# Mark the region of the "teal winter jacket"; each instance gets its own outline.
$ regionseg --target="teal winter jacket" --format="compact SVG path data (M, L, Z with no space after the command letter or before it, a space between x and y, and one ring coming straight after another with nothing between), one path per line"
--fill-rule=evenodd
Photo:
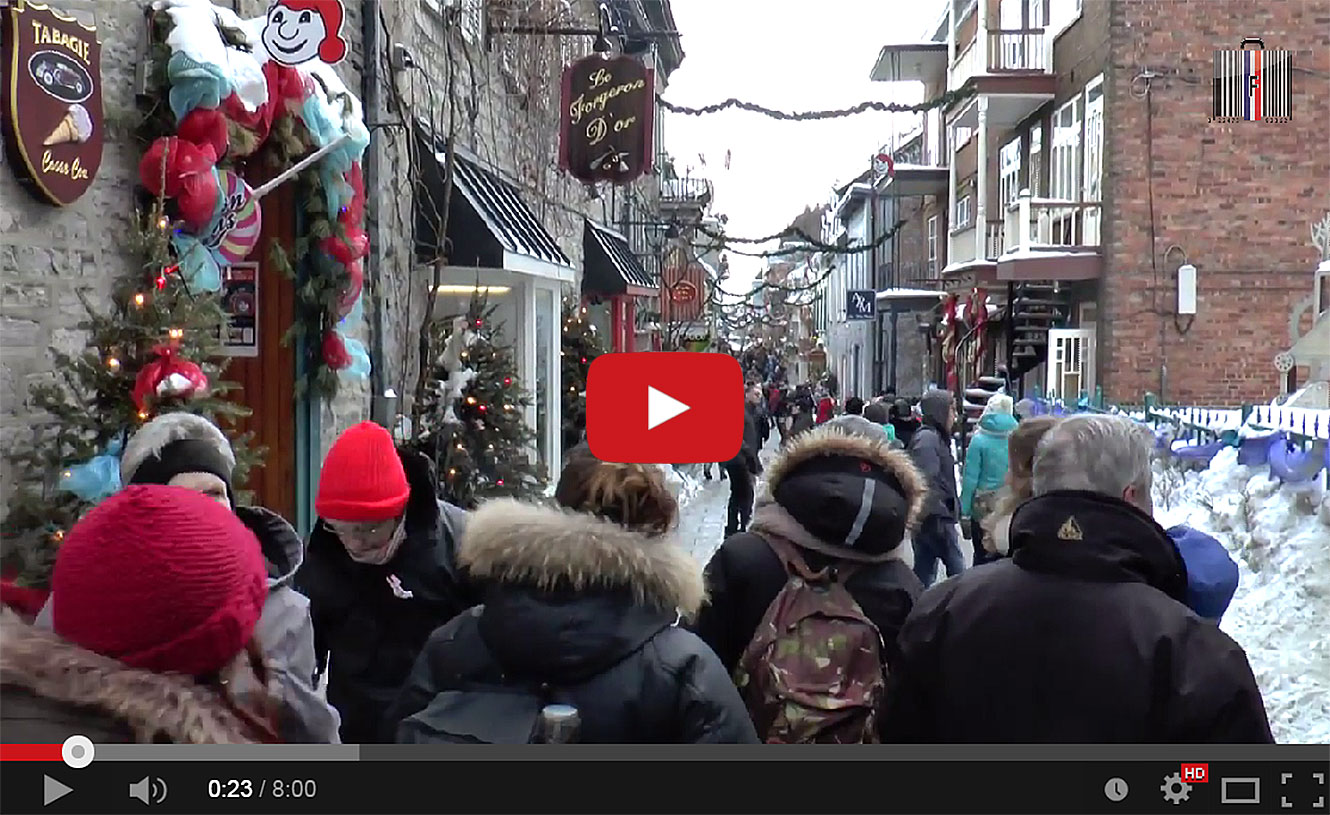
M962 517L970 517L973 499L977 491L995 490L1003 486L1008 468L1008 437L1019 424L1014 417L1001 413L989 413L979 421L979 430L970 441L966 451L962 480L962 491L960 499Z

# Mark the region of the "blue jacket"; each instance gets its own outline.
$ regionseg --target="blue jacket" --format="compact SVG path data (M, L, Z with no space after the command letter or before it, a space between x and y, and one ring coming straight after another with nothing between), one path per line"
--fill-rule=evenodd
M1008 469L1008 437L1019 424L1014 417L1001 413L989 413L979 421L979 430L967 446L962 478L962 491L960 499L962 517L970 517L974 495L978 491L996 490L1003 485Z
M1231 602L1239 583L1239 568L1222 544L1213 537L1188 526L1179 525L1166 530L1181 554L1187 571L1187 605L1199 615L1218 623Z

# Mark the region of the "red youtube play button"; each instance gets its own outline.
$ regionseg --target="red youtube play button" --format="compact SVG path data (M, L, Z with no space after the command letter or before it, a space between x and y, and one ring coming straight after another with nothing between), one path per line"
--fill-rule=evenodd
M737 456L742 442L744 418L744 387L741 366L730 356L713 353L648 352L644 353L610 353L599 356L591 363L587 380L587 436L592 454L603 461L672 464L728 461Z

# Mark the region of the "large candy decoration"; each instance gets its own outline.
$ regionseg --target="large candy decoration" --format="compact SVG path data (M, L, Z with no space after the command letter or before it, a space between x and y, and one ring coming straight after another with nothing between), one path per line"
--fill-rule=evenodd
M261 209L252 189L236 174L228 170L218 170L223 198L220 210L201 238L201 243L216 254L223 265L230 265L245 260L251 253L258 241L261 228Z

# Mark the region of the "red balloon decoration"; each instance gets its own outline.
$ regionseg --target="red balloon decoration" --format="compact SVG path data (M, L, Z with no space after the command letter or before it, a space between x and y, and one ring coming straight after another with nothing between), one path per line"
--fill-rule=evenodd
M174 199L181 218L192 232L201 231L212 218L220 191L213 171L216 161L216 154L211 145L200 146L179 137L159 137L149 148L140 163L139 171L141 184L152 194Z
M325 364L336 370L340 370L349 366L352 360L340 335L335 331L328 331L325 336L322 348L322 356Z
M346 266L348 278L346 286L339 297L336 310L336 316L340 319L350 313L363 290L364 277L362 264L358 261L354 261Z
M226 154L229 144L229 136L225 116L216 109L194 108L179 124L177 134L180 138L199 146L211 147L215 156L219 158Z

